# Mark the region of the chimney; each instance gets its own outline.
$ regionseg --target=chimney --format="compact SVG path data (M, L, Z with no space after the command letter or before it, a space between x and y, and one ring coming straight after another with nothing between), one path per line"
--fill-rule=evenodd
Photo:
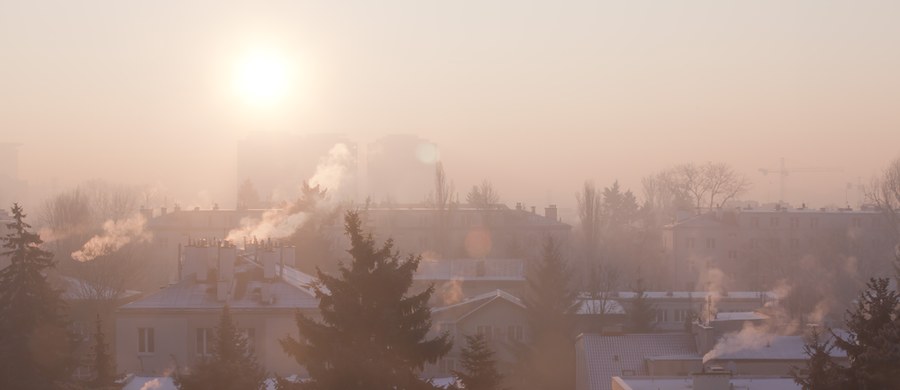
M531 207L531 212L532 214L536 214L536 207L534 206Z
M167 207L164 206L160 208L160 216L168 214L167 213Z
M725 370L720 367L711 367L711 368L702 372L691 374L693 385L693 390L731 390L731 372Z
M219 280L227 282L230 284L234 277L234 271L237 249L236 247L225 242L219 249L219 259L218 270Z
M263 250L261 255L262 259L261 258L264 274L264 278L268 280L274 279L276 275L275 268L276 270L276 263L279 257L273 248L268 248Z
M206 258L207 262L207 270L217 270L219 263L219 245L214 242L210 242L208 246L205 248L207 252Z
M207 262L206 258L207 252L207 248L191 244L191 245L184 247L184 271L183 275L186 277L194 273L197 282L205 282L207 279Z
M293 246L281 246L282 265L290 267L296 267L296 248Z
M714 348L717 341L714 328L708 325L704 325L697 321L692 324L692 332L695 337L696 348L701 355L704 355Z
M545 217L554 221L554 222L558 220L558 212L556 204L552 204L545 208Z

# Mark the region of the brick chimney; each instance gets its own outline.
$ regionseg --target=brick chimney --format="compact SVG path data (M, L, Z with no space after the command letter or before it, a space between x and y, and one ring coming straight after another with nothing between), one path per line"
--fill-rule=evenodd
M545 217L554 221L558 221L558 210L556 204L552 204L545 208Z

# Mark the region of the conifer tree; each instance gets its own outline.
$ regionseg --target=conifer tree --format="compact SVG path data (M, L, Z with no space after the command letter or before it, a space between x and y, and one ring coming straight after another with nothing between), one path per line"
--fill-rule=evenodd
M832 358L832 352L836 346L829 340L824 338L819 331L814 331L804 347L804 352L809 358L806 363L806 367L802 370L798 367L792 367L791 374L795 382L805 390L838 390L846 388L846 383L844 383L844 378L840 375L841 369Z
M74 341L67 329L66 306L59 290L54 289L48 281L46 272L55 266L51 253L43 250L39 247L42 242L39 235L30 231L31 226L26 223L24 211L17 203L12 207L13 221L6 226L12 231L2 238L4 251L0 254L7 256L11 264L0 271L0 384L9 389L56 389L67 385L71 380L71 371L74 366Z
M524 381L520 386L524 388L545 389L574 389L575 368L574 355L574 321L578 306L576 302L577 293L571 289L571 273L561 252L560 246L552 237L548 237L543 247L542 255L538 262L528 269L526 277L528 285L528 292L524 300L528 322L531 328L531 340L520 353L520 368Z
M849 336L843 339L833 332L835 345L846 352L850 360L850 367L842 371L849 387L863 389L900 389L900 294L890 289L888 278L872 278L867 284L867 289L861 293L854 310L847 313L846 324Z
M427 303L433 292L433 286L418 294L409 295L413 274L418 266L421 257L410 255L403 261L389 238L379 249L371 235L363 232L359 215L355 212L348 212L345 217L345 229L351 243L350 253L352 260L349 265L340 264L337 276L330 276L318 270L318 282L315 288L322 320L313 319L298 313L296 318L301 339L290 337L280 340L284 350L309 372L310 381L300 384L301 389L432 389L432 384L417 377L426 362L434 363L449 350L451 344L447 333L430 339L426 337L431 325L431 314Z
M453 371L454 376L462 383L464 389L469 390L499 390L503 379L496 366L496 362L494 358L494 352L489 346L483 334L477 334L473 336L465 336L467 344L462 350L461 363L463 371Z
M257 361L255 356L248 346L248 340L237 328L230 314L229 306L225 305L222 310L218 327L216 329L210 358L202 361L192 368L190 374L182 377L176 377L176 383L180 390L203 390L207 389L240 390L265 389L266 374Z
M106 389L113 388L118 377L115 365L109 350L109 346L102 328L102 320L98 313L96 320L96 329L94 335L94 344L91 352L89 364L91 369L91 379L87 382L93 389Z
M647 332L653 329L655 317L655 308L648 300L646 296L646 292L643 285L643 279L638 278L634 289L635 296L632 302L631 308L630 319L633 330L637 332Z

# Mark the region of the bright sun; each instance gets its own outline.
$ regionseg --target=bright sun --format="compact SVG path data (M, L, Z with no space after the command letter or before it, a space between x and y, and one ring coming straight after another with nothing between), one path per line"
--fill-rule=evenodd
M274 104L285 95L288 89L289 76L285 59L275 52L260 50L246 54L237 64L235 68L234 81L236 91L239 96L249 104L256 106L268 106Z

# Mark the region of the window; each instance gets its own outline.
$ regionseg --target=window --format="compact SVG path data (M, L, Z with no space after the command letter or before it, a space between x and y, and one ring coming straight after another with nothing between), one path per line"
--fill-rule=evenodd
M656 322L660 323L667 322L668 322L668 311L663 309L660 309L656 310Z
M759 217L753 217L751 221L752 221L752 226L755 227L759 227Z
M818 226L818 218L816 217L812 217L810 220L810 228L817 228Z
M197 355L202 356L207 356L211 355L211 350L213 342L212 337L212 328L196 328L196 351Z
M715 249L716 247L716 242L715 238L707 238L706 241L706 248L709 249Z
M799 228L800 224L800 220L799 217L792 217L790 221L792 222L790 224L791 228Z
M779 217L771 217L770 220L770 226L773 227L778 227L780 222Z
M155 352L155 345L154 328L138 328L138 353L151 354Z
M755 249L760 247L758 238L752 238L750 241L750 247Z
M520 342L523 341L523 333L522 326L518 325L509 325L508 330L507 337L510 342L516 341Z
M728 259L736 259L737 257L737 251L733 250L730 250L728 253Z
M851 221L853 227L860 228L862 227L862 218L860 217L853 217Z
M799 249L800 245L799 239L797 238L792 238L791 237L790 242L791 249L795 250Z
M695 242L694 238L686 238L686 244L687 248L692 249L694 248Z

